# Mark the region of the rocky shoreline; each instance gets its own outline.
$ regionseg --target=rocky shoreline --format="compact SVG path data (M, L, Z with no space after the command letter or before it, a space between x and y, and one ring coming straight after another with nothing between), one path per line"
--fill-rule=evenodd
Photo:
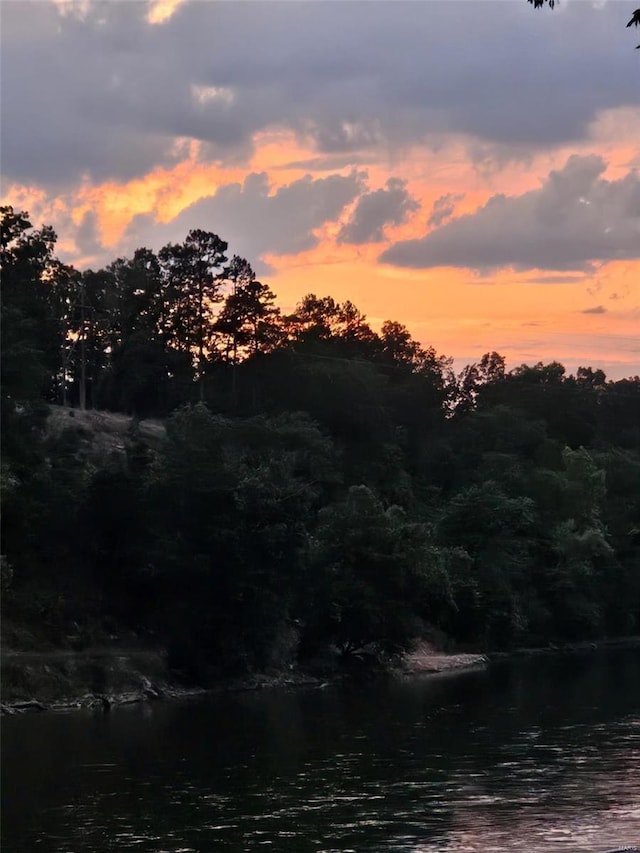
M282 672L255 674L240 679L226 680L207 688L181 685L167 667L164 655L161 650L99 648L80 651L61 650L48 652L2 652L2 696L0 700L0 715L13 715L37 711L69 711L80 709L107 711L116 707L139 703L181 699L211 693L279 688L323 688L344 679L355 677L353 672L336 668L316 671L291 669ZM446 653L423 641L394 664L371 667L365 662L357 674L361 676L382 675L405 678L460 672L484 667L496 660L550 654L587 652L602 648L640 646L640 637L629 637L538 648L525 648L503 653Z
M82 709L90 709L107 711L114 707L157 700L174 699L198 695L207 692L200 688L183 688L154 685L149 682L148 686L136 691L110 694L103 694L87 693L78 697L62 699L47 703L35 699L25 700L11 700L0 703L0 715L13 715L36 711L56 711L61 712Z
M194 691L172 684L162 651L146 649L125 649L102 647L82 651L62 650L32 652L4 651L1 660L2 698L0 702L0 713L9 715L33 711L57 710L64 711L79 708L109 709L114 706L188 695Z
M0 714L13 715L37 711L66 711L85 709L106 711L119 706L190 697L208 693L275 688L322 687L350 676L340 670L316 672L291 669L284 672L252 675L244 678L221 682L210 688L181 686L167 668L163 653L157 650L128 650L101 648L81 651L23 652L5 652L2 657L2 697L0 701ZM398 665L376 670L395 676L405 677L454 671L485 665L488 658L479 654L447 654L436 650L425 644L420 644L404 657Z

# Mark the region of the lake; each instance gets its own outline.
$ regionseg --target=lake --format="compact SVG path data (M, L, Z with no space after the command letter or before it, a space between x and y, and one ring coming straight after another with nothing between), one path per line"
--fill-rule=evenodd
M593 853L640 842L640 649L614 649L502 661L485 670L368 684L216 695L191 700L116 708L107 714L81 711L4 718L2 729L3 853L106 851L280 851L458 853L504 851Z

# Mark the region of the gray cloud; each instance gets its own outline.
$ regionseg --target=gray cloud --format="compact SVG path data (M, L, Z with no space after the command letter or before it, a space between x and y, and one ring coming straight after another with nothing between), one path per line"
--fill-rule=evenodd
M93 180L124 180L176 161L175 139L185 138L203 141L207 157L228 161L249 156L256 131L287 128L313 143L320 153L387 152L422 143L435 144L447 133L464 133L479 142L511 150L539 149L584 138L597 111L624 105L637 106L637 56L625 49L624 24L618 5L567 4L562 13L537 14L524 2L411 3L373 3L205 2L186 3L161 27L146 24L147 4L132 2L91 2L85 14L64 14L50 2L3 2L2 53L2 168L6 179L61 187L87 176Z
M360 196L350 219L342 228L337 237L337 243L360 244L371 242L383 241L385 225L401 225L414 212L419 209L419 205L407 190L405 181L395 178L387 180L386 189L380 189L366 193Z
M313 231L325 223L337 219L343 209L365 190L365 174L354 171L348 176L334 175L315 180L308 176L280 188L273 195L266 174L251 173L242 184L236 183L221 187L215 194L202 199L187 208L169 223L160 224L150 215L139 215L132 220L123 241L124 250L129 253L142 244L156 250L166 243L182 241L190 229L199 228L215 232L229 243L229 251L246 257L261 275L268 269L257 261L265 254L294 255L312 248L319 242Z
M274 170L302 169L314 172L325 171L334 171L353 166L367 163L367 158L363 155L351 154L338 154L315 157L297 161L293 161L274 167Z
M607 313L607 309L602 305L598 305L598 306L582 310L581 313L586 314L593 314L598 315Z
M427 221L427 228L433 228L438 227L443 224L446 220L450 219L454 212L457 204L464 198L464 194L447 193L437 199L433 204L431 212Z
M598 262L640 257L640 177L634 171L614 182L601 178L607 164L596 155L580 157L575 155L570 157L563 169L551 172L542 187L516 197L495 195L475 213L457 218L421 238L396 243L381 255L382 262L413 268L452 266L474 269L484 273L503 268L565 270L589 270Z
M584 282L586 277L586 273L563 273L565 274L538 276L529 276L524 279L525 282L529 284L574 284Z
M143 3L95 3L85 21L72 14L63 18L51 3L38 2L26 4L11 1L3 5L2 52L2 171L6 177L29 183L39 182L60 187L87 174L97 180L115 177L126 179L142 174L154 165L171 165L173 140L168 129L153 121L151 97L146 109L137 109L154 79L167 101L178 109L183 87L169 80L171 73L161 56L151 54L136 62L136 50L148 43L141 14Z
M78 249L83 255L88 255L92 256L99 255L104 249L99 237L97 217L94 211L88 210L84 215L75 233L75 242Z

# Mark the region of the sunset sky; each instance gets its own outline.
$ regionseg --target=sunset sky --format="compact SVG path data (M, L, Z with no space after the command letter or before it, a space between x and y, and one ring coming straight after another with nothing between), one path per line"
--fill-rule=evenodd
M508 366L558 359L572 372L579 364L603 368L611 379L640 373L640 50L640 30L624 28L638 2L564 0L554 9L535 10L523 0L380 0L200 1L17 2L2 0L1 127L2 203L30 211L34 225L53 224L59 235L59 256L81 268L98 267L143 245L156 250L169 241L182 241L191 227L213 231L229 242L229 252L247 257L287 311L308 291L354 301L376 328L387 318L405 323L418 340L454 357L459 368L493 349L507 356Z

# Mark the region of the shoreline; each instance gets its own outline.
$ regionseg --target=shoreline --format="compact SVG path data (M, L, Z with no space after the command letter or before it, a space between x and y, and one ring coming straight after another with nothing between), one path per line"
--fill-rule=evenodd
M0 712L3 717L35 712L68 712L81 709L106 712L121 706L235 692L282 688L296 689L304 687L320 689L354 677L347 672L315 673L302 669L252 675L217 683L209 687L183 686L165 668L162 654L157 650L127 650L99 648L82 651L59 650L48 652L4 652L2 656L3 670L14 665L23 676L31 675L37 683L38 674L58 679L58 695L52 695L51 689L37 689L36 683L7 691L12 695L5 699L4 676ZM443 652L424 642L418 643L414 649L404 655L399 663L377 673L391 677L410 678L462 673L487 667L494 662L547 655L574 654L612 648L640 648L640 635L541 647L524 647L506 652L472 653ZM97 677L115 679L111 687L96 689L86 678L85 666L95 679L97 660L102 668ZM64 661L68 671L55 671ZM38 662L41 672L33 672L34 661ZM25 666L20 670L21 660Z
M546 646L536 647L520 647L507 652L490 652L486 654L489 661L496 661L514 658L527 658L547 655L568 654L575 654L606 649L640 647L640 635L632 635L627 637L616 637L587 641L579 641L562 644L555 644L551 643Z
M302 668L271 673L259 673L219 682L207 687L181 685L165 667L162 653L157 650L125 650L102 647L80 651L54 650L47 652L29 652L7 651L2 654L3 688L0 703L0 716L11 716L34 712L65 712L84 709L106 712L121 706L235 692L283 688L296 689L305 687L319 689L357 677L348 671L316 671ZM421 642L414 650L406 654L399 663L377 671L361 670L359 674L406 678L455 672L487 665L488 659L485 655L444 653ZM5 685L7 672L11 686ZM95 681L105 682L97 689Z
M486 654L478 652L470 653L449 653L438 650L426 642L419 642L413 650L405 654L398 669L400 673L409 677L421 675L431 675L485 667L489 662L489 658Z

